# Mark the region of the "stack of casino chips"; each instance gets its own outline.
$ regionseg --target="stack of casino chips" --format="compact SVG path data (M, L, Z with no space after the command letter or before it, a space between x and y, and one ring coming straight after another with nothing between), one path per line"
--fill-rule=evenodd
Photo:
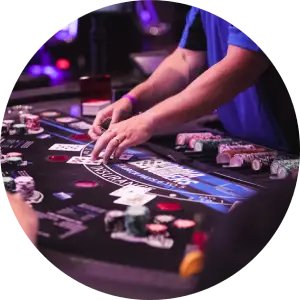
M16 124L12 126L14 127L13 128L16 134L19 135L25 135L27 133L27 129L25 124Z
M271 175L278 175L278 173L279 169L283 167L283 168L287 168L294 167L296 168L300 161L299 159L277 159L273 161L270 166L270 171Z
M266 152L266 149L264 148L257 148L253 149L251 146L250 148L244 148L228 150L222 152L218 154L216 158L216 162L219 164L229 164L231 159L236 155L245 154L251 154L255 153Z
M123 232L125 229L125 214L123 211L117 210L114 210L107 212L104 219L106 232L107 231L110 232Z
M190 138L189 143L189 148L194 149L195 145L197 141L216 140L220 140L223 138L219 135L215 136L214 135L208 136L194 135L194 136Z
M278 154L276 151L266 152L262 151L264 152L243 153L237 154L233 156L230 160L229 165L231 167L242 167L249 166L251 165L253 160L256 159L262 158L267 159L265 158L271 159L275 159Z
M28 130L37 131L40 129L40 117L37 115L28 114L28 116L27 114L25 118L26 124L26 126Z
M2 135L8 135L10 130L11 130L14 124L14 121L12 120L3 120L2 129Z
M1 136L5 136L5 135L9 134L9 128L7 124L3 123L2 122L1 132Z
M190 144L190 140L201 139L211 139L213 136L213 134L209 132L203 132L199 133L181 133L177 135L176 140L176 145L179 146L187 146Z
M218 148L218 152L219 154L227 151L237 150L250 149L256 149L257 147L255 145L251 144L244 144L241 142L235 142L228 144L224 143L220 144Z
M275 157L271 156L267 156L265 157L257 157L251 162L251 166L253 171L260 171L265 169L270 168L271 164L275 161L280 160L284 160L289 158L286 156L277 156Z
M194 145L194 151L197 152L201 152L210 151L217 152L220 144L228 143L232 142L232 139L226 138L222 139L213 139L201 140L197 140Z
M26 200L30 198L34 195L35 187L35 183L33 178L29 176L20 176L15 178L16 190L17 192L21 194L22 197Z
M279 179L283 179L287 177L294 171L299 168L299 159L286 159L280 160L282 159L277 159L273 161L270 167L270 171L271 175L276 175Z
M6 157L6 159L7 163L13 166L20 166L23 162L22 157L18 156L8 156L10 157Z
M131 206L126 210L125 215L125 226L127 234L134 236L141 237L146 236L148 231L147 230L146 226L149 222L150 218L150 212L148 208L144 206Z
M6 191L10 192L11 193L15 192L16 188L15 182L13 178L8 176L4 176L6 177L3 177L3 180Z

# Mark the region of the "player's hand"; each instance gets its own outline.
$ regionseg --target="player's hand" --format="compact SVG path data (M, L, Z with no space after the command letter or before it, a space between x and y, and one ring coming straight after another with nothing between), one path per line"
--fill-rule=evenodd
M153 134L153 121L145 114L141 114L116 124L112 124L108 130L100 136L94 148L92 155L92 159L94 160L98 159L100 152L105 149L105 152L103 157L103 161L106 165L108 162L110 157L113 155L114 159L118 159L125 150L130 147L138 145L150 139Z
M20 225L26 234L33 244L36 244L37 233L38 229L38 218L36 214L33 209L30 208L28 204L27 205L19 194L13 194L7 193L7 196L11 205L13 211Z
M101 125L105 119L110 118L112 119L110 124L112 125L121 121L127 119L132 116L132 105L130 100L126 98L122 98L113 104L109 106L98 112L98 113L89 132L89 136L90 136L92 140L96 140L101 136L103 132L101 128Z

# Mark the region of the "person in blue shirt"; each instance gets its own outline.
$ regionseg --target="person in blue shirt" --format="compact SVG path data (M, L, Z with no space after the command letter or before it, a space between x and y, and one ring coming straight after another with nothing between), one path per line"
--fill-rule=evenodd
M299 146L299 138L298 127L295 112L288 92L280 76L268 58L263 52L251 39L238 29L224 20L208 12L193 7L188 14L184 31L178 47L157 69L150 78L136 87L118 101L99 112L89 133L92 139L97 140L92 156L95 160L101 151L105 148L104 163L107 163L112 153L117 159L126 148L140 144L150 139L152 135L163 130L173 129L182 124L193 120L217 110L218 115L226 131L232 136L280 150L298 154ZM108 130L103 133L100 124L108 117L113 118Z

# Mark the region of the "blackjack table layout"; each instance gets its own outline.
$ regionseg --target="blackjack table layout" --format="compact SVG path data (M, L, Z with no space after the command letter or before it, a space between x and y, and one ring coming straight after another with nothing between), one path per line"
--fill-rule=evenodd
M193 150L187 142L187 136L171 135L156 137L146 144L126 150L117 162L112 159L108 164L104 165L101 158L91 162L90 155L94 145L87 134L91 122L55 109L49 108L35 111L35 105L30 113L22 114L20 109L5 115L3 123L9 126L2 129L1 144L1 159L2 175L5 180L6 188L21 192L30 206L37 212L40 224L38 235L38 246L43 254L51 260L58 268L87 285L114 294L118 294L112 282L117 281L120 289L126 283L133 286L136 292L143 286L155 287L161 296L138 295L143 298L164 296L163 290L168 290L169 296L185 295L193 287L193 277L185 281L179 277L178 270L183 257L191 246L195 223L194 218L196 213L200 213L203 218L200 229L209 233L213 228L213 224L232 209L237 204L248 199L260 190L265 188L270 180L270 169L255 171L236 160L235 167L230 167L226 157L220 158L223 164L216 164L216 157L219 153L221 142L217 143L218 147L205 143L194 145L198 151ZM221 133L206 129L201 132L210 141L214 139L228 141ZM249 142L231 142L232 146L249 145ZM104 287L95 278L96 272L105 282ZM275 155L273 150L264 150L270 155ZM283 153L276 154L292 159L289 155ZM14 180L8 185L9 177ZM129 292L125 296L131 296Z

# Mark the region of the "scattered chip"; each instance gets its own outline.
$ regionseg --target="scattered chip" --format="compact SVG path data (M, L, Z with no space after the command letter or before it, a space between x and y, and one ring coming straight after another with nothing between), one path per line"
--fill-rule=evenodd
M157 204L157 206L160 210L167 211L178 211L182 209L181 205L176 203L167 202L164 202Z
M75 181L75 185L76 187L85 188L93 188L98 186L98 183L94 181L77 181L76 183Z
M61 115L61 114L60 112L52 111L46 111L48 112L43 112L39 114L43 117L55 117Z
M168 223L172 222L175 218L174 216L170 215L158 215L156 216L155 217L155 222L160 223Z
M71 136L72 139L82 141L87 141L91 140L90 136L89 135L81 134L75 134Z
M147 224L146 227L150 232L155 233L161 233L166 231L167 230L167 226L162 224Z
M181 229L187 229L195 226L196 222L192 220L183 219L179 219L175 221L174 221L173 225L178 228Z
M69 157L65 155L51 155L50 157L49 155L47 159L52 162L64 162L68 161Z

